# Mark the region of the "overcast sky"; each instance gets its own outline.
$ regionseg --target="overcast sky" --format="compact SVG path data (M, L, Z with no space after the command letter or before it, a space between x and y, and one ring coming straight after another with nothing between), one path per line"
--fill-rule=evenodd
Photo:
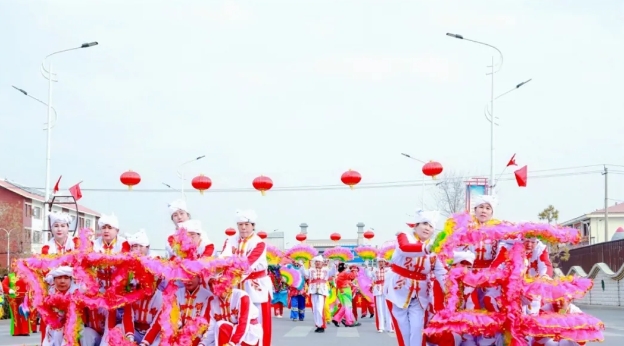
M550 203L560 210L561 221L601 208L604 203L604 181L601 164L623 165L624 7L621 1L437 1L175 1L8 1L0 3L0 115L3 124L0 128L0 175L27 186L43 188L45 183L46 107L11 89L12 84L47 102L47 83L38 69L46 54L96 40L100 46L57 55L52 60L60 82L53 85L53 105L60 115L52 134L51 184L62 174L62 188L83 180L84 205L104 213L116 212L125 233L147 228L155 247L161 248L172 227L166 204L182 195L164 187L163 182L180 189L176 166L201 154L207 157L185 167L189 178L202 173L212 178L214 192L201 196L188 185L187 196L194 218L199 218L214 241L221 244L224 229L234 225L234 210L253 208L259 213L258 229L284 231L291 245L302 221L308 223L310 238L327 238L332 231L354 238L358 221L376 229L379 244L401 229L421 203L421 164L400 156L403 151L423 160L438 160L446 170L469 176L488 176L490 164L489 124L482 113L491 93L486 68L495 50L445 36L448 31L497 46L504 53L504 63L494 82L496 96L530 78L532 82L496 101L497 175L515 152L520 165L527 164L531 174L527 188L518 188L511 179L498 182L501 204L495 215L508 220L531 220ZM264 198L256 191L221 192L217 190L250 188L253 178L262 174L273 178L276 187L340 184L340 175L350 168L361 172L364 183L410 181L412 186L378 189L295 191L270 191ZM610 165L610 195L614 203L624 198L624 168ZM128 168L140 173L143 180L135 191L127 192L118 177ZM427 179L426 204L433 205L434 186Z

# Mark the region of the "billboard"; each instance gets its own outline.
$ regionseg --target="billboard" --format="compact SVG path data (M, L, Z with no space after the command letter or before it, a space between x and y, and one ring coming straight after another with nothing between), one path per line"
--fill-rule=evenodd
M364 260L358 256L358 254L353 250L358 246L356 245L343 245L340 247L348 248L351 252L353 254L354 258L351 262L350 260L349 263L353 263L362 264L364 263Z
M466 210L471 211L474 204L474 199L478 196L486 195L488 191L487 186L487 178L475 178L470 181L466 182Z

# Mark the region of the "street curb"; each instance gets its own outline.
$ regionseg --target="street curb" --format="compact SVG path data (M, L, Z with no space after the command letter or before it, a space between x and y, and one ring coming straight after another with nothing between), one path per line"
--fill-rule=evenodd
M592 305L578 304L574 304L577 305L579 308L584 309L589 309L612 310L624 310L624 306L616 306L596 305Z

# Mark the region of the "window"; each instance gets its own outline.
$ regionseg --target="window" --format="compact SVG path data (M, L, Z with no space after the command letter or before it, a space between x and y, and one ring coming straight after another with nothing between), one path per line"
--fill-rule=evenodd
M79 223L78 228L81 229L85 227L85 221L84 217L79 217Z
M42 217L41 212L41 208L39 207L35 207L31 210L33 210L33 212L32 214L34 218L40 220Z
M85 227L87 228L91 228L91 220L89 219L85 219Z
M40 244L42 243L41 234L43 234L39 231L33 231L32 243L35 244Z
M25 203L24 206L24 216L27 218L31 218L32 216L32 205L30 204Z

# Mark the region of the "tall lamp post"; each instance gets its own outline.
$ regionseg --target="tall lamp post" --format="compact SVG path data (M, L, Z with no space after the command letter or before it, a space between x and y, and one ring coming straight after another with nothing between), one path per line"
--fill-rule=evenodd
M48 54L43 60L41 66L41 73L44 78L48 80L48 100L47 104L48 108L47 117L47 141L46 162L45 203L48 203L50 196L50 172L51 150L51 118L53 109L52 104L52 82L59 82L55 78L56 74L53 72L51 60L47 60L51 57L58 54L80 49L89 48L98 45L98 42L91 42L89 43L84 43L77 47L61 50ZM44 227L47 223L49 230L48 209L44 207ZM46 61L49 63L46 69Z
M4 231L6 233L7 237L7 269L10 273L10 235L13 230L7 230L3 228L0 228L0 230Z
M23 89L19 88L15 86L12 86L13 88L21 93L26 96L30 98L47 107L48 107L48 104L41 100L29 94L28 93L28 92ZM54 128L58 119L58 115L56 110L54 107L50 107L51 109L54 113L54 118L53 125L50 126L50 128ZM43 129L47 131L47 124L45 124L46 128Z
M499 53L500 57L500 62L496 71L494 70L495 66L494 60L494 56L492 56L492 61L491 68L491 72L487 74L491 76L491 90L490 109L491 119L494 120L494 73L499 72L502 67L503 61L503 54L499 49L492 45L482 42L465 38L461 35L449 33L445 34L450 37L478 44L489 47L495 50ZM490 167L490 184L489 195L493 194L493 186L495 182L495 145L494 147L495 139L495 126L494 121L490 121L490 144L491 148Z
M183 167L189 164L202 159L205 158L205 155L202 155L186 162L185 162L178 166L177 173L179 178L182 180L181 189L182 194L186 202L185 187L185 180L186 182L185 172L183 171Z

